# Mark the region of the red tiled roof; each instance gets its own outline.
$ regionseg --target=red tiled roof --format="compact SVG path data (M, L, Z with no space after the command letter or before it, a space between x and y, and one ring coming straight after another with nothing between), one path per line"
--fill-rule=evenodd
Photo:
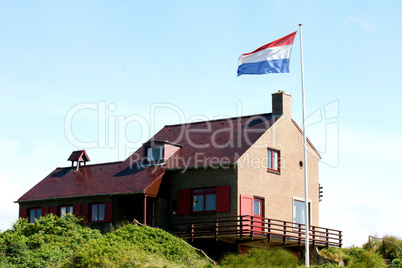
M72 171L76 168L58 168L50 174L21 197L16 202L74 197L126 193L137 193L146 192L146 188L163 175L166 169L161 166L146 168L142 168L136 165L130 166L126 165L122 162L115 162L93 165L81 166L78 171Z
M82 166L76 171L71 168L58 168L40 182L20 198L17 202L96 195L146 192L152 195L156 194L160 184L161 178L167 169L180 169L193 167L235 163L238 159L260 136L275 123L278 117L273 117L269 114L256 115L186 124L170 125L166 126L150 139L175 144L180 144L181 148L163 165L144 167L144 164L149 164L144 157L144 145L123 162L119 162Z
M201 166L205 166L228 163L235 163L242 154L268 129L274 124L279 117L273 117L269 114L256 115L232 118L192 123L188 124L168 125L158 132L151 140L164 141L173 144L178 144L182 146L174 156L170 158L167 164L167 168L185 168ZM144 150L142 146L141 148L130 156L126 161L136 162L143 160L144 154Z

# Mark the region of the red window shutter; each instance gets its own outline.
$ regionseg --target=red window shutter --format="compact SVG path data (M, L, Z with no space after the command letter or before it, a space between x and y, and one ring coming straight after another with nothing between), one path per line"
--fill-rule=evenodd
M113 220L113 203L111 202L106 202L105 205L105 221L108 222L112 222Z
M81 214L81 205L79 204L74 204L73 207L73 215L77 217L79 217Z
M254 197L252 196L245 195L241 194L240 197L240 215L253 215L254 213Z
M22 218L27 218L27 209L25 208L21 208L19 212L19 217Z
M50 208L50 213L57 216L57 206L53 206L51 207Z
M88 204L81 204L81 215L83 219L82 218L82 222L88 222L89 217L88 216Z
M230 186L220 186L216 188L216 192L217 196L216 200L217 202L216 207L216 211L219 212L226 212L230 211Z
M42 207L42 216L47 216L45 215L49 214L49 207Z
M184 189L182 190L178 190L177 201L177 214L180 215L189 214L191 209L191 194L190 189Z

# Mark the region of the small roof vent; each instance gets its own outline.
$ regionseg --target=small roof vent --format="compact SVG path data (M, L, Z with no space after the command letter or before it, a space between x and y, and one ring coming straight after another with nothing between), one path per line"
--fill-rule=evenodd
M88 163L90 160L85 150L81 150L77 151L73 151L69 158L67 160L72 162L72 167L74 167L74 162L77 162L77 166L76 171L77 171L79 167L83 162L85 166L87 161Z

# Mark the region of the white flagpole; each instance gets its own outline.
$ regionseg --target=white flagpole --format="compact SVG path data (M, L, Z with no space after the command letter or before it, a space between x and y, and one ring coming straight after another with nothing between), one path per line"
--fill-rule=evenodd
M300 36L300 40L301 72L302 94L302 107L303 113L302 111L303 119L303 133L304 155L304 175L305 197L305 267L309 267L309 217L308 192L307 166L307 161L306 138L306 126L305 103L304 80L303 54L302 31L302 24L299 24Z

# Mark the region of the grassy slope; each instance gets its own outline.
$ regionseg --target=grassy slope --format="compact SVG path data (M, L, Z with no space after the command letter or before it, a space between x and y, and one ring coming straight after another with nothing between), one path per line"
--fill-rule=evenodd
M30 224L25 220L20 219L13 226L12 230L8 230L0 234L0 267L134 267L190 267L207 267L210 263L207 259L203 258L192 248L179 239L159 229L128 224L112 232L103 235L98 231L80 225L75 217L59 218L52 215L43 216L36 224Z
M30 224L25 220L20 219L13 225L13 229L0 233L0 267L138 267L197 267L214 266L206 258L202 258L195 250L179 239L162 230L148 227L129 224L122 226L116 230L103 235L98 231L80 225L75 217L58 218L52 215L47 215L39 220L36 224ZM402 267L402 263L400 246L402 241L395 239L394 244L375 241L360 248L339 249L331 248L322 250L321 254L334 261L344 263L346 267L385 267L381 256L392 259L401 264L393 267ZM244 254L227 256L220 264L224 267L296 267L301 263L295 256L286 252L273 250L269 251L255 249ZM318 267L338 267L337 264L326 264Z

